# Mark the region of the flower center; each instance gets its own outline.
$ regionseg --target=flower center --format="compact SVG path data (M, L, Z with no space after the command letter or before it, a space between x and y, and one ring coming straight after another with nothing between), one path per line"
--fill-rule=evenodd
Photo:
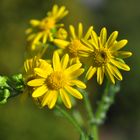
M51 73L48 77L46 81L48 88L52 90L57 90L64 87L66 80L65 82L65 77L64 73L60 72L61 71L58 71Z
M72 41L71 42L69 46L68 45L68 50L71 56L74 57L78 56L78 49L79 51L81 47L83 44L79 41L81 40L76 39Z
M55 24L55 19L50 17L49 18L45 18L44 21L43 19L40 25L40 29L45 30L51 29L54 28Z
M102 49L104 50L97 50L94 52L93 53L93 66L100 67L107 63L109 59L110 55L109 51L106 49Z

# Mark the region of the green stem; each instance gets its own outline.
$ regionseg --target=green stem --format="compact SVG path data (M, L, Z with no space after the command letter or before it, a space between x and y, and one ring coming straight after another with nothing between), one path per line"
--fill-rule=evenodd
M84 92L83 96L84 94L85 109L86 108L88 114L89 120L90 118L90 129L91 127L90 134L92 138L93 136L93 140L99 140L98 132L98 128L96 124L95 123L91 123L92 122L94 122L95 118L93 113L92 108L90 101L88 97L88 93L87 95L86 91L82 91Z
M118 82L116 85L111 84L109 81L107 81L106 86L106 87L102 96L101 100L98 105L97 110L95 115L96 119L96 123L99 125L103 123L104 123L106 116L107 113L111 105L113 104L116 93L120 90L120 86Z
M42 51L40 52L39 57L42 58L46 51L48 47L49 46L45 44Z
M69 123L70 121L77 130L80 134L82 137L84 134L84 133L81 127L80 126L72 116L62 108L60 106L56 105L56 109L64 116L65 116L65 119L66 117L69 121Z

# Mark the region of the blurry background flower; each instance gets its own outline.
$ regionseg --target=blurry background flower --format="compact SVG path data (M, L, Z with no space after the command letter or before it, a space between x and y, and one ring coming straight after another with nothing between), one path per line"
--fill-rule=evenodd
M105 125L102 128L102 140L140 140L139 130L140 131L140 93L139 94L140 89L139 82L140 84L140 79L138 74L140 70L139 64L140 60L139 54L140 50L139 44L140 18L140 13L139 9L140 1L138 0L94 0L90 0L93 3L87 4L89 0L74 0L69 1L63 0L23 0L1 0L0 7L0 20L1 18L0 27L0 74L11 74L16 73L21 70L21 66L23 65L26 38L24 33L28 26L28 21L34 17L40 20L55 3L60 6L65 5L70 12L68 17L63 20L63 22L67 22L68 24L74 24L75 27L80 22L82 22L86 30L92 23L97 32L101 30L102 27L107 27L109 33L115 30L118 30L121 36L119 36L119 40L125 37L129 42L127 46L127 49L133 52L133 56L126 61L131 66L131 71L126 74L124 72L124 79L121 85L121 92L117 95L115 104L111 108L108 114L108 118ZM37 140L46 140L44 139L54 140L58 139L65 140L78 140L78 135L75 129L65 120L61 118L56 118L52 112L38 109L29 98L21 104L19 100L22 98L16 96L16 100L11 100L4 106L0 106L0 139L9 140L28 140L32 139ZM91 93L91 99L94 94L94 99L99 98L96 93L103 90L99 89L94 79L88 89ZM59 126L61 125L61 129L57 129L56 124ZM79 105L82 111L82 106L79 101ZM95 105L93 99L93 106ZM66 130L64 136L64 130Z
M52 41L58 29L59 28L65 26L61 23L62 24L58 23L56 23L68 14L68 11L67 11L65 6L61 6L59 7L58 5L54 5L52 8L52 10L48 12L47 10L47 16L46 16L42 19L41 20L35 19L31 19L30 21L31 27L26 30L26 34L28 35L27 40L28 41L32 44L30 45L29 46L31 50L35 50L38 45L40 42L45 44L46 42L51 41Z

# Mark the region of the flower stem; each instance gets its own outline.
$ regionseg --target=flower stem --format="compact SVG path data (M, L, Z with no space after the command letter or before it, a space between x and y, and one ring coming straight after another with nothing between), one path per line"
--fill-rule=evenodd
M87 111L89 119L90 119L90 134L93 139L94 140L99 140L98 132L98 128L96 124L94 123L92 123L95 119L92 109L92 107L88 97L88 93L87 95L86 91L83 91L84 95L83 93L84 97L85 107Z
M39 54L39 58L42 58L48 47L49 46L45 44L45 46L43 43L43 49Z
M82 136L84 136L84 133L81 127L80 126L72 116L62 108L60 106L56 105L56 109L64 116L65 116L65 118L69 120L69 123L70 121L72 125L73 123L73 125L77 130L80 134Z
M95 116L96 118L96 122L98 125L103 124L106 118L106 115L111 105L113 104L116 93L120 90L120 86L118 82L116 85L111 84L109 81L107 81L106 86L106 87L103 94L100 102L99 102Z

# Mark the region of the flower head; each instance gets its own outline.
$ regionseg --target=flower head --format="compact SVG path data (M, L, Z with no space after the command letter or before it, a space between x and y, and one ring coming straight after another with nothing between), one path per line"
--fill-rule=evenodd
M69 55L67 54L63 56L61 60L57 52L54 52L52 62L53 63L52 66L54 67L49 67L48 69L47 65L44 69L40 68L34 68L34 70L37 76L36 78L28 82L28 86L34 87L34 92L33 90L32 97L35 98L40 98L41 100L41 105L43 106L47 105L50 109L54 107L56 103L58 97L59 95L67 108L71 108L72 104L71 106L70 95L71 95L79 99L82 99L83 97L81 93L76 89L72 86L76 86L80 88L86 88L86 86L84 83L77 79L84 71L84 69L80 68L82 64L80 63L75 64L70 66L68 66L69 60Z
M63 24L57 24L58 21L62 19L62 18L68 14L68 12L65 7L66 6L61 6L60 8L56 5L54 5L52 9L53 10L48 12L46 17L41 20L34 19L30 20L31 28L27 29L26 32L28 35L27 41L31 41L31 50L34 50L39 43L39 42L44 43L48 42L47 41L47 40L51 41L55 35L55 33L57 30L57 28L63 26Z
M54 41L53 41L56 45L60 47L64 53L68 53L70 57L73 62L78 62L79 60L78 52L79 50L83 50L87 49L83 44L81 41L81 39L85 39L85 40L89 39L91 32L93 28L92 26L90 27L89 28L85 35L83 33L83 27L82 23L79 23L78 25L78 29L77 34L76 34L74 26L72 25L69 26L70 36L69 35L70 41L68 41L60 39L54 39Z
M25 79L25 82L29 82L28 81L33 79L37 76L35 72L34 73L34 68L38 68L45 69L46 67L50 68L52 66L45 61L46 60L39 59L39 58L35 56L34 58L28 59L24 62L25 75L24 73L25 77L24 75Z
M125 51L120 51L120 49L124 47L127 43L127 40L123 39L125 40L116 41L119 32L115 31L110 35L108 39L107 38L107 32L106 28L103 28L100 33L100 36L98 36L93 30L91 34L91 38L89 41L83 40L83 43L87 46L87 50L83 51L80 52L80 55L86 57L88 60L89 66L90 66L86 74L86 77L88 81L96 72L97 74L97 82L100 84L102 84L104 78L104 74L108 76L111 81L111 82L115 84L115 80L114 77L118 79L118 80L122 80L123 79L121 74L118 68L123 70L128 71L130 70L129 66L123 61L123 58L129 57L133 54L131 52Z

